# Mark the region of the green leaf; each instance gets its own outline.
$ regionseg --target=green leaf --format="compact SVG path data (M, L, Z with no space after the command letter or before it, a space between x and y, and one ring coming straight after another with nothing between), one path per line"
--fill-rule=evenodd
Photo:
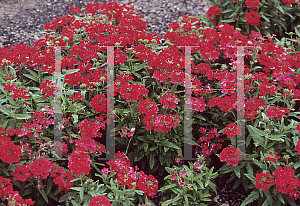
M284 142L284 139L280 137L284 137L286 135L270 135L269 134L268 139L276 141L280 141Z
M171 148L178 149L179 151L180 148L173 143L171 142L167 142L163 145Z
M266 165L265 165L261 162L256 159L253 159L254 163L262 169L264 169L262 170L266 169Z
M263 15L260 17L264 18L267 22L271 22L270 21L266 16Z
M31 116L32 115L22 114L12 114L12 118L13 117L17 119L26 119L26 120L30 118Z
M81 69L73 69L69 70L66 70L65 74L68 75L66 74L71 74L77 72L81 71L79 70Z
M296 33L298 37L300 37L300 33L297 28L296 26L295 28L295 33Z
M73 206L80 206L80 204L79 204L73 199L72 198L71 202Z
M1 104L0 106L0 111L9 116L10 116L10 112L11 114L10 110L9 110L3 106Z
M47 196L50 192L52 187L53 181L50 179L48 179L47 187L46 192Z
M240 169L241 168L237 165L238 166L234 167L234 171L238 178L241 178Z
M237 20L231 19L225 19L227 20L222 20L222 23L228 23L235 22Z
M294 169L296 169L300 167L300 162L299 161L294 164Z
M45 189L38 189L38 190L46 202L49 204L49 201L47 196L44 190Z
M248 196L248 198L247 196L243 202L242 202L241 206L245 206L254 201L258 199L259 197L259 193L256 189L255 191L252 191Z
M278 5L277 7L281 13L282 11L283 15L285 13L282 7Z
M28 74L23 74L24 76L36 82L39 82L38 78Z
M163 186L164 187L160 188L159 192L160 190L161 192L167 190L168 190L177 186L178 185L174 183L169 185Z
M150 163L150 168L153 169L155 162L155 160L154 155L156 154L152 153L150 154L150 158L149 165Z
M228 13L234 11L233 9L227 9L223 11L222 10L222 14Z
M265 133L262 131L250 125L247 125L247 127L249 131L251 136L255 142L264 147L265 141L263 137L261 136L265 136Z

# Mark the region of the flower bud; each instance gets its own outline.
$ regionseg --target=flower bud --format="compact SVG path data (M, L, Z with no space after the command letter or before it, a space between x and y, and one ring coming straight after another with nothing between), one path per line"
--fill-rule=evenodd
M94 82L94 84L97 88L98 87L101 85L99 82Z
M240 28L236 28L236 31L240 32L242 30Z
M66 37L63 37L64 42L65 41L68 41L69 39L69 38L65 36Z
M157 44L157 41L154 39L152 39L151 42L155 44Z
M103 76L101 78L100 76L100 81L103 81L107 78Z
M98 60L95 58L93 58L92 61L96 62Z
M79 88L84 88L88 85L85 84L83 84L79 86L81 87Z
M150 40L146 39L145 38L144 43L148 43L149 41Z
M120 46L121 45L118 41L117 43L116 41L115 46Z

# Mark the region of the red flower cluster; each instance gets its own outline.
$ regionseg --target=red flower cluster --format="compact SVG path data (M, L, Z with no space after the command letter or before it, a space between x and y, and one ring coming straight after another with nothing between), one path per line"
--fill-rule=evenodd
M74 93L70 98L71 101L74 101L76 99L81 99L84 97L82 96L80 91L78 91L74 92Z
M82 152L95 154L96 153L103 154L101 153L106 152L105 147L104 145L100 143L95 141L94 139L90 138L82 137L84 138L78 139L80 140L76 139L75 142L76 150L78 151L82 151Z
M163 105L163 108L171 108L169 109L174 110L176 108L175 105L176 103L177 105L179 100L177 99L175 94L165 94L167 95L162 96L160 100L160 101Z
M291 109L287 108L285 108L281 107L281 108L270 106L267 110L266 108L267 113L266 114L267 117L277 117L279 121L280 120L281 122L282 117L286 114L284 113L289 114Z
M289 195L290 198L298 199L300 196L299 190L300 184L299 178L295 178L294 176L294 172L295 172L291 167L287 166L286 165L283 169L280 165L273 173L273 174L275 177L276 191Z
M256 118L255 114L256 116L258 113L258 111L260 107L265 107L266 105L266 104L263 98L253 97L255 98L251 98L248 100L246 100L245 111L245 117L251 119L256 119Z
M297 2L294 0L282 0L283 4L284 3L289 7L291 7L291 4L295 4Z
M247 8L251 8L254 7L258 8L260 3L260 1L256 0L246 0L245 3L247 4Z
M206 11L207 18L212 18L213 15L220 15L221 14L221 10L215 5L213 5L213 6L209 8L207 12Z
M12 171L13 179L19 181L23 181L23 182L27 180L27 179L32 177L32 173L30 171L29 167L25 165L22 166L16 165L15 170L13 173Z
M231 123L227 125L226 126L226 127L224 131L223 130L223 134L226 134L228 138L230 138L237 135L241 135L241 129L240 125L238 128L237 125L235 123Z
M107 98L103 95L105 94L99 94L92 98L92 102L91 100L90 104L93 109L95 109L96 112L101 112L99 113L106 114L107 112Z
M102 137L102 133L100 132L100 128L105 129L105 124L102 122L96 123L98 122L93 122L89 121L86 119L85 119L80 123L78 124L80 132L79 130L78 135L79 133L82 137L83 138L87 138Z
M269 189L269 188L268 184L273 185L274 185L274 181L273 179L263 178L264 177L270 177L270 173L268 172L264 173L260 173L256 174L256 182L255 187L259 189L263 189L263 191L265 191Z
M251 12L246 13L245 17L246 21L247 19L246 24L254 26L258 26L260 21L260 15L256 12L252 10Z
M297 150L300 156L300 140L297 140L297 144L295 148L296 152ZM299 126L300 127L299 125L296 126Z
M70 189L70 188L74 186L74 182L69 182L74 179L75 179L71 172L67 171L62 167L56 167L51 171L50 176L53 177L53 181L55 184L59 186L59 190L64 191L66 194Z
M201 153L202 153L204 157L206 157L212 154L219 149L223 148L222 147L222 144L219 142L224 142L223 138L218 138L218 142L217 144L212 142L212 139L217 138L219 135L216 128L215 128L211 130L210 130L207 135L202 137L197 140L197 144L201 145ZM204 133L205 134L204 128L200 128L199 131L201 130L203 134ZM198 146L195 150L195 152L198 152L200 149Z
M84 174L88 175L90 171L91 168L90 165L92 161L91 159L90 161L90 156L87 154L81 151L73 151L70 157L68 157L68 167L71 171L75 173L76 176L83 174Z
M76 7L70 7L69 12L72 13L82 13L80 8Z
M31 172L33 177L36 178L46 179L48 176L51 170L56 164L57 163L52 163L48 160L44 159L44 157L41 157L35 160L31 163L28 166Z
M228 148L224 148L222 152L220 154L220 161L225 162L226 160L228 165L232 164L235 168L236 166L240 160L242 160L241 156L239 155L241 154L239 150L234 148L231 146Z
M276 163L276 161L280 159L280 156L275 156L279 153L275 152L269 152L268 155L269 153L270 157L265 157L265 161L271 161L275 163ZM273 153L273 157L272 155Z
M11 143L11 139L5 135L2 135L0 129L0 159L4 162L11 164L20 162L20 156L23 156L23 154L20 146L16 145L12 142ZM2 127L0 127L4 129L2 131L5 129Z
M9 179L3 178L1 175L0 178L0 197L2 201L8 200L8 205L22 206L25 205L34 205L35 202L31 199L27 199L25 200L20 196L18 191L13 191L13 186Z
M138 172L140 173L135 172L133 168L131 167L130 166L130 160L126 157L124 153L119 151L119 152L115 154L115 158L114 160L110 160L106 163L110 166L110 170L111 170L116 173L117 177L117 181L120 182L121 186L126 186L131 189L136 188L134 189L140 190L144 192L144 196L147 196L154 197L155 195L158 191L158 182L152 175L146 176L143 171ZM103 170L104 175L108 174L107 171ZM138 166L135 166L135 169L138 170Z
M95 15L98 10L100 10L100 7L98 3L87 3L87 5L85 11L88 11L86 12L93 14L91 15Z
M139 175L139 177L138 181L136 185L137 185L137 189L142 191L144 192L144 196L146 196L154 198L158 191L158 181L151 175L146 175L142 170Z
M14 84L8 83L4 85L4 89L2 90L7 91L8 91L8 90L13 92L13 98L14 100L19 98L20 97L22 98L20 99L25 99L25 104L26 106L30 106L29 105L26 101L26 100L30 97L25 95L31 95L31 93L26 91L26 88L16 89L15 87L17 86ZM7 78L6 81L11 79L9 78Z
M275 91L276 93L278 89L275 85L275 83L271 83L263 82L258 86L260 92L259 95L260 96L265 96L267 92L271 94L271 95L275 95Z
M166 115L158 114L160 115L156 116L154 121L153 122L154 127L154 131L159 132L165 133L164 132L168 133L171 129L172 127L176 128L180 122L179 118L178 120L178 115L172 115L170 114ZM150 129L149 126L148 129ZM152 131L152 126L151 129Z
M110 200L103 195L97 195L99 196L94 196L89 204L89 206L111 206L110 201Z
M212 107L217 106L222 110L226 112L227 112L231 109L235 109L236 107L236 102L235 104L236 99L236 95L231 95L233 96L226 96L222 98L218 96L216 97L212 96L212 97L209 101L207 105L208 107Z
M43 93L46 93L46 95L42 96L43 98L49 96L53 96L54 98L55 94L54 96L55 89L55 85L52 81L48 80L45 80L45 81L41 83L40 87L40 91Z

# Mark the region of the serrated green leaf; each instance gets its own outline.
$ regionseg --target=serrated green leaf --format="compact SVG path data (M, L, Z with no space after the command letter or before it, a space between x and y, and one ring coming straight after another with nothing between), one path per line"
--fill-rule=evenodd
M173 143L171 142L167 142L163 145L171 148L178 149L179 151L180 148Z
M245 206L249 204L250 203L251 203L259 198L259 193L256 189L255 191L252 191L245 199L242 203L241 206Z
M265 165L261 162L256 159L253 159L254 163L262 169L266 169L266 165Z
M265 141L263 137L261 136L265 136L265 133L262 131L250 125L247 125L247 127L249 131L251 136L255 142L259 144L259 145L264 147Z

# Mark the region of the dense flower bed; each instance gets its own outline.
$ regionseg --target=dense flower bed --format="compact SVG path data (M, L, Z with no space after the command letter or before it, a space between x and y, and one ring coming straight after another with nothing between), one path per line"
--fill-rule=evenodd
M33 49L24 44L0 49L0 94L1 98L0 105L1 118L0 122L1 198L6 204L33 205L49 204L80 205L152 205L157 192L163 193L161 205L201 205L210 200L209 187L218 193L211 180L224 173L231 173L230 181L235 181L235 187L241 186L252 191L242 205L257 201L259 205L292 204L299 198L300 112L294 109L300 98L300 55L290 40L284 40L291 48L286 48L275 43L274 38L252 31L249 36L243 35L231 25L219 23L215 28L197 26L198 19L183 16L180 23L172 22L163 42L155 35L147 34L145 24L129 4L120 5L115 2L101 4L87 4L86 9L70 8L71 13L87 12L86 17L70 16L58 18L44 26L48 33L45 38L35 42ZM242 68L244 75L244 108L246 156L254 160L242 161L238 138L243 132L237 120L238 104L237 79L239 65L237 47L244 47L244 61ZM106 162L108 168L98 160L105 156L108 139L105 135L112 118L115 124L115 158ZM185 137L191 131L194 161L189 161L188 165L176 166L183 156ZM204 158L216 153L224 165L216 172L207 168ZM109 92L112 76L114 109L112 113ZM62 89L61 112L54 99ZM55 46L61 46L61 59L56 60ZM114 46L114 61L108 62L111 57L108 46ZM56 124L54 116L62 112L62 120ZM191 54L187 54L183 46L191 46ZM192 112L192 120L186 118L186 111ZM53 76L61 78L61 84L54 82ZM111 63L114 67L113 76L108 70ZM62 73L56 70L60 60ZM60 141L54 134L61 132ZM189 76L192 88L187 88ZM187 93L191 95L190 102L186 97ZM112 114L111 120L107 113Z

